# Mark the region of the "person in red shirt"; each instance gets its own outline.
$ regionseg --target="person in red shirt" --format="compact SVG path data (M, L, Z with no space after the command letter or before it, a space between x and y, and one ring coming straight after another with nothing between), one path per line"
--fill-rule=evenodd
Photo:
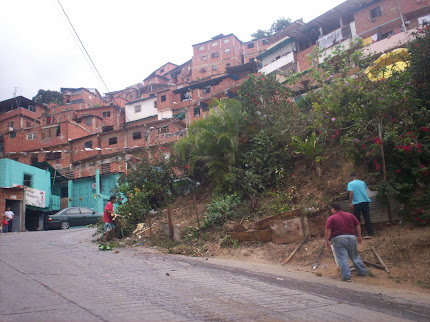
M110 233L112 233L112 240L114 237L115 233L115 229L116 227L114 223L114 218L113 205L116 201L117 198L115 196L111 196L108 203L106 204L103 217L104 227L106 231L102 242L106 242L108 238Z
M353 214L341 211L341 205L335 202L331 204L330 209L332 215L327 219L325 235L325 241L327 248L332 244L336 259L341 270L342 280L345 281L351 281L351 272L349 267L348 256L353 263L357 273L363 277L366 273L366 269L357 251L357 243L362 243L361 232L361 226L357 219Z

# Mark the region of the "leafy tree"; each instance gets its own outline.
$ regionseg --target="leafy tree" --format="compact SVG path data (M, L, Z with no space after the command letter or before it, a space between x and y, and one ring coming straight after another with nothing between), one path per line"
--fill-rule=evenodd
M426 67L429 60L428 42L418 38L411 45L414 52L410 57L410 67L406 72L394 73L391 77L375 82L370 81L363 69L371 62L357 43L349 50L339 47L327 61L312 69L307 75L311 83L319 87L317 91L310 92L306 99L312 108L308 111L306 128L319 133L320 138L325 138L325 146L348 151L355 159L357 166L364 164L381 197L395 197L406 204L406 209L429 203L429 198L424 198L429 191L424 189L430 182L429 172L430 158L430 115L425 102L428 89L424 88L427 80L425 75L428 71ZM317 51L313 59L322 54ZM422 31L424 38L427 31Z
M31 99L33 100L39 104L43 105L45 104L54 103L58 105L62 105L64 104L64 100L63 96L60 92L56 91L47 90L39 89L38 94Z
M296 125L295 120L295 108L290 98L290 93L272 76L261 75L257 76L251 75L242 85L238 93L238 98L244 107L244 120L242 124L241 139L242 167L253 174L253 181L259 179L260 182L256 184L260 190L276 183L278 177L276 174L288 168L291 157L285 148L291 141L291 133L295 132Z
M410 43L408 47L409 53L409 57L411 62L409 70L413 81L416 86L415 94L427 108L430 108L430 61L428 53L430 52L430 27L425 26L413 35L416 36L415 40Z
M252 40L257 40L263 38L269 37L276 33L280 31L284 28L291 24L291 19L289 18L279 17L276 21L272 23L271 27L268 30L264 30L258 29L255 33L251 34Z
M239 140L239 131L242 118L242 106L237 100L231 99L223 99L217 101L218 107L217 113L212 109L208 117L204 119L198 120L192 123L188 131L188 137L182 139L177 142L174 147L174 152L178 159L189 168L191 174L193 177L197 168L204 168L207 172L208 179L215 189L215 193L222 193L229 192L232 188L233 176L232 178L231 168L236 162L238 154Z
M269 36L268 32L260 29L258 29L255 33L251 34L252 40L256 40L264 38L267 38Z
M269 30L270 34L272 35L280 31L291 24L291 19L289 18L280 17L273 23L272 24Z
M166 159L161 151L151 151L146 148L138 159L133 159L131 166L128 171L119 178L116 190L119 206L118 211L124 218L125 235L131 232L134 228L136 224L141 222L146 218L149 211L168 206L176 195L176 185L175 181L176 177L174 170L172 159Z

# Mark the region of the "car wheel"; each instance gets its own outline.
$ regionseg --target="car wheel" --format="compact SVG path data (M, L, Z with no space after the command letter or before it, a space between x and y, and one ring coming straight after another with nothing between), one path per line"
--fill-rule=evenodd
M70 222L68 221L62 221L60 224L60 228L64 230L68 229L70 226Z

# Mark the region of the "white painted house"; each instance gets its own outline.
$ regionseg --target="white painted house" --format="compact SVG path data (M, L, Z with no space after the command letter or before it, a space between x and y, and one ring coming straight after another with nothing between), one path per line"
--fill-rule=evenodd
M138 120L144 119L149 117L153 117L158 115L157 106L157 96L136 100L125 105L125 110L126 122L132 122Z

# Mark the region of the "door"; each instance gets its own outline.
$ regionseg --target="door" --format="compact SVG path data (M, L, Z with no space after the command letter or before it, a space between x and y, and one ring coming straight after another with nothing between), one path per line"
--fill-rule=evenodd
M8 231L11 232L18 232L20 231L21 217L21 201L13 200L6 200L6 207L10 207L11 210L14 214L14 219L10 221L9 220Z
M82 224L82 216L80 212L79 208L75 207L77 208L70 208L65 214L66 220L68 220L69 221L71 226L81 226Z
M86 225L95 224L97 223L99 218L93 210L89 208L83 207L80 208L80 209L82 216L82 225Z

